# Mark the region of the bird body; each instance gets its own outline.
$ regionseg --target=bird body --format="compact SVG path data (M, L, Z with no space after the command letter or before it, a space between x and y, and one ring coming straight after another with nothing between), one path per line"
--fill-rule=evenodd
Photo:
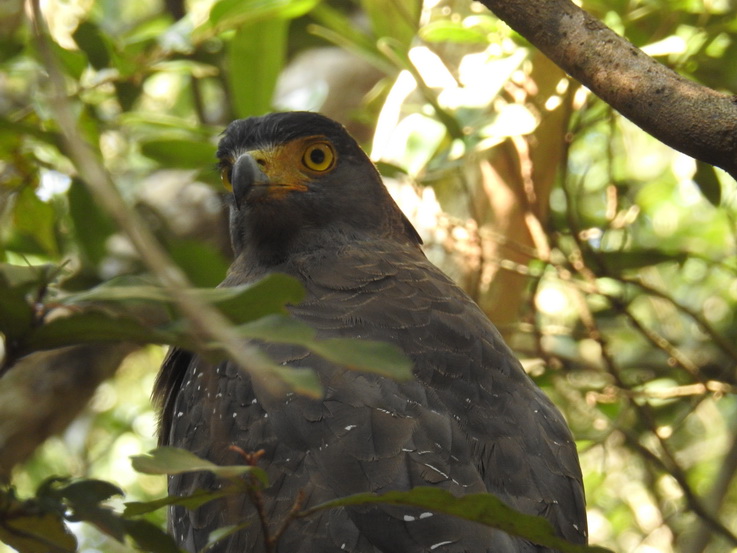
M319 399L273 391L228 361L215 366L184 350L173 350L162 367L155 393L162 406L161 443L190 450L217 463L238 463L230 444L249 452L264 451L257 464L268 472L270 486L263 491L263 507L274 526L286 517L299 494L307 507L355 493L407 490L417 486L436 486L457 495L489 491L520 512L545 516L561 536L581 544L587 540L582 480L574 443L560 412L530 379L485 314L459 287L424 257L417 233L388 195L373 165L340 125L314 113L287 113L236 121L226 131L218 150L225 182L232 184L231 236L236 257L223 286L246 284L278 271L294 277L306 288L305 300L290 308L290 315L316 329L318 338L342 337L388 341L400 347L412 361L414 379L404 382L338 367L297 345L267 343L261 347L277 363L316 370L326 393ZM544 550L526 541L475 523L414 508L376 505L331 509L291 522L273 550L285 553L474 552L516 552ZM247 495L210 502L196 510L172 507L169 526L177 542L187 551L200 551L215 528L242 523L247 526L220 541L213 550L225 553L267 551L255 506ZM202 472L170 476L170 493L180 495L220 486L213 474Z

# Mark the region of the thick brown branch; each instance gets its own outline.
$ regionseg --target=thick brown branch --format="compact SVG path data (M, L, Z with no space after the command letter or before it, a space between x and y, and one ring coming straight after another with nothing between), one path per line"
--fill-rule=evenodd
M630 120L664 143L688 155L723 169L737 180L737 99L685 79L647 55L592 16L567 0L478 0L533 44L559 66Z
M13 466L26 460L40 444L52 435L62 432L84 407L101 382L112 375L125 356L136 348L133 344L97 344L76 346L36 353L22 358L0 382L0 482L8 481Z

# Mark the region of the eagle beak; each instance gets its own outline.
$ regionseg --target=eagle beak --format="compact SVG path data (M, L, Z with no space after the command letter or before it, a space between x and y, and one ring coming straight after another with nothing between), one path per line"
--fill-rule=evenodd
M244 203L249 193L254 186L270 185L270 179L261 169L260 165L252 155L245 153L238 157L238 158L233 166L231 180L233 193L236 206L239 210Z

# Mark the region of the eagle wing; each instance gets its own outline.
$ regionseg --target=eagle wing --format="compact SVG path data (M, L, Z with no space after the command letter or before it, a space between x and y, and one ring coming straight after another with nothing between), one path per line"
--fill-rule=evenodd
M326 393L319 401L290 393L276 396L229 362L213 367L197 356L174 352L161 372L158 395L166 399L162 441L220 463L240 462L228 446L234 444L248 452L265 450L259 465L267 470L271 486L263 492L266 513L275 528L301 492L306 507L353 493L403 490L430 484L458 495L489 491L519 511L548 518L561 536L582 544L587 538L582 480L574 444L562 415L529 378L487 317L460 288L427 260L418 248L388 240L373 240L291 257L279 270L297 277L307 289L306 300L290 309L293 316L317 329L319 338L348 337L387 341L398 345L413 361L415 380L403 382L340 368L295 345L264 344L265 351L277 362L296 367L309 367L318 372ZM516 552L541 550L528 542L477 524L420 510L385 506L332 509L292 523L279 541L278 551L293 553L339 552ZM176 538L192 552L203 548L209 532L224 525L246 525L214 547L213 552L264 551L262 534L254 506L247 496L239 496L212 502L192 512L173 506L170 523ZM199 488L214 489L223 484L208 472L171 476L170 493L187 494ZM253 277L236 263L229 276L229 284L246 282Z

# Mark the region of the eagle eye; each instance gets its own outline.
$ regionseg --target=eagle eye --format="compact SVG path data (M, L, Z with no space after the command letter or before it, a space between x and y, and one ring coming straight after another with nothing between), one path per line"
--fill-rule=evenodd
M335 154L331 145L326 142L317 142L307 146L303 154L302 162L309 170L317 172L325 172L329 170L334 166L335 160Z
M232 191L231 175L232 171L232 166L229 164L222 166L220 170L220 175L221 181L223 185L228 191Z

